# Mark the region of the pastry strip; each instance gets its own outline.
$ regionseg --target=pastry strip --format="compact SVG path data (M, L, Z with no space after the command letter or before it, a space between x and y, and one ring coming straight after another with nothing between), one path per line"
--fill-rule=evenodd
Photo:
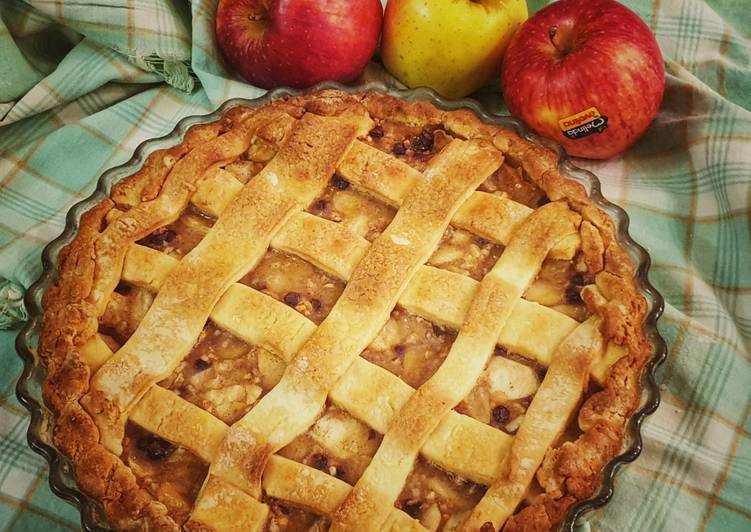
M388 318L400 295L415 272L429 257L459 206L477 186L502 163L502 154L482 142L453 140L431 161L425 175L409 195L389 226L373 243L357 266L341 296L327 317L308 340L285 371L281 381L230 429L219 458L212 465L212 472L257 497L260 493L261 475L269 457L313 424L324 405L328 392L345 372L355 358L370 344Z
M201 181L190 200L198 209L211 216L218 218L232 200L242 189L245 186L229 172L221 168L217 168Z
M444 416L469 394L479 378L494 350L498 336L518 301L535 278L544 260L557 241L576 230L581 218L563 202L554 202L546 205L536 211L518 228L495 266L483 279L475 294L459 333L443 363L429 380L415 392L393 418L375 455L346 500L335 514L331 531L344 531L365 525L368 530L378 530L402 490L419 451Z
M412 280L399 300L400 306L434 323L458 330L463 323L480 283L465 275L425 265L421 268ZM578 324L574 319L562 313L534 302L519 298L514 310L501 330L497 343L509 350L534 360L544 366L549 365L551 355L557 346Z
M495 479L500 463L512 439L507 434L471 417L454 412L447 415L428 438L421 451L425 458L447 470L474 481L486 484ZM412 387L392 373L362 358L358 358L330 392L329 397L333 402L367 425L384 434L399 412L415 391Z
M501 430L463 414L450 410L442 419L425 442L420 452L427 459L441 468L459 476L480 484L489 485L498 475L513 438Z
M477 530L489 521L497 530L515 510L528 490L530 484L548 449L552 447L564 431L570 418L575 412L587 385L590 367L594 358L603 352L603 339L599 330L600 318L592 317L583 323L560 345L543 381L527 411L524 419L512 443L508 461L504 466L504 472L492 485L464 523L462 529L467 532Z
M461 274L425 265L420 267L399 298L399 305L413 313L423 317L434 323L456 329L460 328L479 283L475 280ZM575 320L562 313L534 302L521 299L499 335L498 344L547 366L554 349L578 324ZM285 348L294 337L286 329L276 329L282 332L279 336L252 334L252 330L263 328L267 316L289 320L287 316L295 311L280 303L272 309L274 303L270 296L245 293L256 313L239 313L240 306L227 304L224 300L239 294L235 290L226 292L210 315L213 320L248 342L263 345L283 356L296 352L298 347ZM296 213L279 232L272 244L283 242L285 251L296 254L298 249L305 248L306 233L300 233L293 237L281 236L291 233L288 229L314 226L320 240L324 234L339 244L351 238L358 244L355 250L342 246L333 253L337 247L321 243L321 248L329 250L320 254L314 262L322 269L331 272L349 257L359 261L358 255L370 245L366 240L353 234L339 224L303 213ZM135 244L127 251L122 280L157 293L162 281L179 261L161 252ZM232 321L249 323L249 326L228 326ZM291 244L293 238L296 242L293 248ZM222 310L223 317L216 315Z
M153 200L140 202L108 225L97 239L94 246L97 263L90 296L97 310L97 315L101 316L119 280L124 256L128 245L144 237L156 229L175 221L185 208L197 184L214 168L237 157L248 148L253 133L261 127L277 119L282 113L276 111L255 113L248 109L240 109L231 112L230 123L235 125L225 133L218 136L223 127L222 121L193 128L188 132L184 143L165 151L138 172L154 176L166 175L158 195Z
M351 486L335 477L313 468L277 455L271 456L263 475L263 488L267 495L325 516L330 517L344 500L351 490ZM385 531L426 531L419 522L400 510L393 508L388 512L392 518L390 526L382 528Z
M342 175L372 195L395 207L400 206L407 194L418 180L422 178L422 174L405 163L357 140L345 156L339 168ZM510 199L505 195L497 195L476 190L461 206L451 221L453 225L493 242L507 244L514 229L534 210ZM220 171L201 182L191 202L209 215L218 216L234 194L243 186L227 172ZM573 233L557 243L550 254L551 258L570 259L581 245L578 233Z
M224 291L258 262L265 252L273 235L294 211L302 208L315 198L326 185L340 158L358 132L356 125L307 113L299 122L277 155L233 200L204 238L168 275L138 328L125 344L92 377L89 392L80 400L98 426L102 443L111 453L120 454L125 420L132 405L152 385L169 375L179 361L187 355L201 331L212 309Z
M472 481L488 485L495 479L512 438L504 432L471 417L452 411L442 419L421 450L423 456L444 469ZM169 390L154 385L133 407L129 419L145 429L190 450L207 462L212 462L228 428L225 423ZM385 433L391 420L414 392L413 388L386 370L358 356L329 394L331 401L378 432ZM206 441L198 441L196 434L205 435Z
M229 427L225 423L208 412L182 398L175 393L157 385L150 388L132 410L129 419L145 429L163 438L188 449L207 462L212 461Z
M184 528L189 532L203 532L207 530L226 532L260 532L264 530L269 513L269 509L267 505L258 501L237 488L209 475L197 499L189 520L185 523Z
M250 344L258 345L279 355L285 362L289 362L294 354L301 349L305 342L316 329L316 325L294 309L270 296L245 285L236 283L227 290L212 311L210 317L217 325ZM253 309L249 313L246 309Z
M358 235L341 225L308 213L302 212L292 217L279 232L271 242L271 246L279 250L299 256L324 271L331 274L340 279L348 280L351 276L355 267L366 253L371 244L364 238Z
M401 205L407 193L421 177L421 174L402 161L362 142L356 141L341 162L338 170L341 175L353 183L393 206L397 207ZM452 220L452 224L494 242L506 245L515 228L532 213L533 209L502 196L476 191L462 204ZM551 253L551 258L571 259L580 245L578 234L572 234L556 243Z
M468 416L451 411L428 437L421 451L425 458L447 470L476 482L488 484L496 477L500 465L512 438L502 431ZM380 433L386 433L388 428L404 405L414 393L414 389L392 373L359 357L329 393L331 401Z

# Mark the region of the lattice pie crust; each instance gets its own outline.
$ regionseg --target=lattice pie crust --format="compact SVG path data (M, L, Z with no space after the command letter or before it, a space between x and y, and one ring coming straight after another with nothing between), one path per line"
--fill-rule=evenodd
M293 530L536 530L556 527L574 501L590 496L599 485L602 466L620 450L626 422L638 402L640 371L649 353L641 326L646 304L633 285L633 265L615 239L613 224L588 198L582 186L559 176L555 154L502 128L483 123L469 111L442 111L425 102L409 103L386 95L325 92L275 101L259 109L236 107L216 122L191 128L180 145L150 154L142 169L115 186L110 197L83 216L77 238L59 254L59 281L46 294L40 353L49 370L44 395L56 415L55 444L72 459L81 488L101 501L113 524L124 529L216 531Z

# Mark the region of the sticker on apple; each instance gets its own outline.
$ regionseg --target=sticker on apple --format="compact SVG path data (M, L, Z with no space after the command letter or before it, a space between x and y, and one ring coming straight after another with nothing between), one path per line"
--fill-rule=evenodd
M595 133L601 133L607 128L608 122L608 117L601 114L595 106L559 120L559 126L563 134L568 138L572 140L579 139Z

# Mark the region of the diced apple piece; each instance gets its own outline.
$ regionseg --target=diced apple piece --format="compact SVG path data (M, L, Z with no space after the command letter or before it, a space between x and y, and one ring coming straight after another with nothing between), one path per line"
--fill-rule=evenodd
M432 532L436 531L439 527L442 516L439 508L437 504L432 504L426 509L420 519L421 524L428 530Z
M528 366L503 357L493 357L487 368L487 377L491 398L497 402L520 399L534 394L539 386L539 379L535 370Z
M560 286L545 280L538 279L529 287L524 295L525 299L539 303L545 306L551 307L563 303L565 295Z
M376 441L370 439L370 429L351 416L343 412L334 412L328 411L313 426L310 433L313 439L325 448L334 456L343 460L366 454L370 455L375 452Z
M271 389L278 383L282 376L285 369L285 365L284 362L272 353L262 348L257 348L257 362L259 370L261 374L262 384L265 389Z

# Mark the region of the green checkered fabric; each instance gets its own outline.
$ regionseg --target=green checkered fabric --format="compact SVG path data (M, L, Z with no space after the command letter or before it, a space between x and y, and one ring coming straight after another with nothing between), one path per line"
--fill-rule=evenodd
M663 404L644 426L645 447L642 456L619 474L612 503L584 518L581 528L606 531L645 530L751 531L751 421L749 417L751 374L751 81L751 14L747 0L623 0L649 24L660 42L668 70L667 90L660 114L644 138L623 156L606 162L577 162L600 176L606 196L626 209L631 218L630 234L648 249L653 260L650 278L667 300L660 328L670 347L668 361L661 370ZM236 81L223 65L211 38L216 0L110 0L66 2L62 0L2 0L0 6L0 272L7 322L17 319L10 294L34 281L41 272L40 253L43 245L61 233L69 206L90 194L103 170L126 161L140 141L167 133L182 116L209 112L230 96L256 97L264 92ZM17 532L81 529L76 510L50 493L44 461L30 450L24 440L28 417L13 397L13 387L21 366L12 346L14 332L0 330L0 527ZM503 108L497 97L487 100L490 108ZM374 65L366 77L383 76ZM532 11L545 2L530 1Z

